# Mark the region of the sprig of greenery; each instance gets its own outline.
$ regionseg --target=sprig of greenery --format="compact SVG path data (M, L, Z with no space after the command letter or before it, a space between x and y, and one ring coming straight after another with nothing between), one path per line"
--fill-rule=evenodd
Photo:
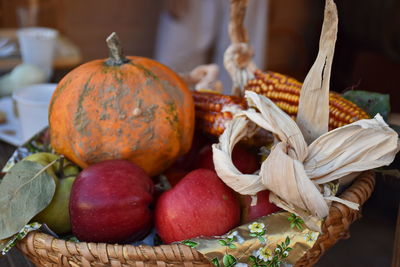
M230 248L231 249L235 249L237 248L235 244L232 243L236 241L236 237L234 236L231 237L227 237L226 239L222 239L218 240L219 244L222 246L226 246Z
M293 228L297 228L300 232L301 231L304 229L303 224L304 226L304 221L299 217L292 213L288 218L289 223L290 221L290 226L293 230Z
M230 267L234 266L237 262L237 259L233 256L229 254L225 254L227 255L224 255L223 259L223 263L225 267Z
M200 244L196 242L191 240L183 240L185 241L181 241L181 243L188 246L192 248L195 248Z
M250 232L249 236L253 237L257 237L261 243L265 244L266 242L264 236L266 232L266 228L264 224L262 223L254 222L248 226L250 230Z
M293 248L289 247L290 242L290 238L286 237L285 241L283 242L275 248L273 258L270 260L266 261L259 257L251 256L248 258L250 263L251 263L250 266L253 267L279 267L281 264L282 260L288 257L289 253L292 249Z
M220 263L217 258L212 259L211 261L215 266L220 267L232 267L236 265L237 261L237 260L234 256L229 254L225 254L223 257L222 262L222 266Z
M215 266L220 267L220 265L218 259L219 258L215 258L211 260L211 261Z
M32 231L38 230L41 226L41 224L36 222L34 222L24 226L20 231L11 237L3 240L0 240L0 257L6 255L12 248L16 246L18 242L25 238L28 233Z
M340 184L338 183L337 183L332 182L328 183L328 186L332 193L332 195L336 195L337 191L338 192Z
M257 233L250 233L249 235L252 237L257 237L260 242L265 244L266 242L266 241L263 235L265 234L265 229L264 231Z

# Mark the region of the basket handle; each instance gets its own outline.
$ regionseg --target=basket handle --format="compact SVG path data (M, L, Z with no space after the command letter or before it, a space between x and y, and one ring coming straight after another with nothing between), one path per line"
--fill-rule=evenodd
M230 20L228 28L229 32L229 36L232 44L237 43L247 43L248 41L247 31L244 26L244 20L248 2L248 0L231 0L231 4Z
M238 96L244 96L244 87L250 79L254 79L254 72L256 67L252 60L253 56L253 51L248 42L247 32L244 26L244 21L248 0L231 0L230 3L231 10L230 15L230 20L228 28L231 42L230 46L226 50L224 54L224 64L227 71L230 75L233 83L231 94Z

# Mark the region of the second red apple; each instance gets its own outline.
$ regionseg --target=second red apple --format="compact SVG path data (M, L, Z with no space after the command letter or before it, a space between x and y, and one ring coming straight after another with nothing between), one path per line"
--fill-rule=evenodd
M211 236L222 235L238 225L240 221L240 206L233 191L226 185L221 180L214 171L203 169L199 169L189 173L174 187L161 195L157 203L155 213L155 222L156 228L162 240L166 243L183 240L200 236Z
M252 221L260 217L268 215L276 212L282 209L269 201L269 196L270 192L269 190L265 190L257 193L257 202L255 206L251 206L251 200L252 202L251 196L245 195L240 196L242 208L242 214L241 223L244 224Z

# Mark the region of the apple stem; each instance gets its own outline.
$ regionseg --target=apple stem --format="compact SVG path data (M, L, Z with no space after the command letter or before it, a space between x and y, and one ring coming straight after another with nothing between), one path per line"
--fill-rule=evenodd
M64 163L64 157L65 156L61 155L59 161L59 166L58 173L59 179L65 178L64 177L63 167Z

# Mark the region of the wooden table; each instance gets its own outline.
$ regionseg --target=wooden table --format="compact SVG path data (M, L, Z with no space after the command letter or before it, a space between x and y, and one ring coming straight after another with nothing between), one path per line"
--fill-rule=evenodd
M3 167L13 152L16 148L16 147L10 144L6 143L2 141L0 141L0 169Z
M82 58L80 50L77 46L66 37L60 34L57 41L57 45L53 65L54 69L57 70L70 69L76 66L82 62ZM19 55L13 56L0 58L0 73L4 73L9 71L18 65L22 63L21 57ZM0 37L5 37L10 39L10 42L17 43L16 29L0 29Z

